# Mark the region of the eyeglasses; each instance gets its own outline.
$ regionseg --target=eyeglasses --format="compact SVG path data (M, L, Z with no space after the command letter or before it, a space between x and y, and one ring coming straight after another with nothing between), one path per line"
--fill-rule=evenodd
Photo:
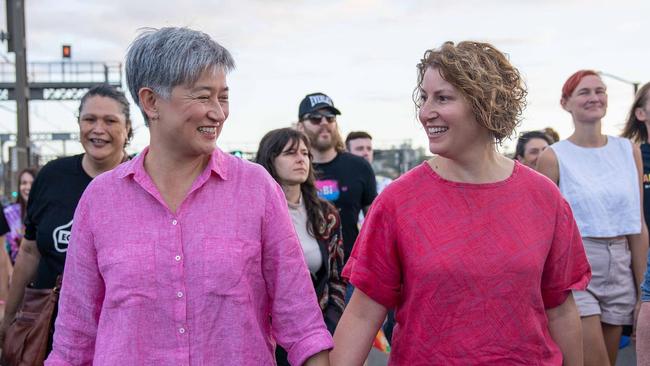
M328 114L315 113L313 114L306 114L303 119L303 121L307 120L311 123L315 125L320 125L324 117L328 123L332 123L336 121L336 115L328 113Z

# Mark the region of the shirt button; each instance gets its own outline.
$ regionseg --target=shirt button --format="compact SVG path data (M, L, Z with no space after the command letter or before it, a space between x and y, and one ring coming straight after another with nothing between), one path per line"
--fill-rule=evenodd
M176 261L180 261L181 260L181 256L180 255L176 255L175 258Z
M185 328L181 328L183 327L179 328L179 332L180 334L184 334L185 332Z
M177 297L180 298L184 295L183 294L180 290L178 293L177 291Z
M177 225L177 220L173 219L175 220L172 220L172 225Z

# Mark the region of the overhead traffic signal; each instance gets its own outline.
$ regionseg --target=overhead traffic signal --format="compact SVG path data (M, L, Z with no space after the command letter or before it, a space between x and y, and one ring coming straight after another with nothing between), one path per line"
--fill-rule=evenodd
M62 48L62 57L65 59L70 59L71 57L71 45L63 45Z

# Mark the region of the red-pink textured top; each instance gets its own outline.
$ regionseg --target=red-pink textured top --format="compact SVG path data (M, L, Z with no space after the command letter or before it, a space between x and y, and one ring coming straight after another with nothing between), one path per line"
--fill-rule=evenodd
M388 186L373 204L343 274L360 290L387 308L396 308L396 322L390 359L390 365L562 365L562 354L549 333L545 310L563 304L571 289L585 289L591 276L581 239L569 206L551 180L516 162L512 175L504 181L487 184L456 183L443 179L424 163Z

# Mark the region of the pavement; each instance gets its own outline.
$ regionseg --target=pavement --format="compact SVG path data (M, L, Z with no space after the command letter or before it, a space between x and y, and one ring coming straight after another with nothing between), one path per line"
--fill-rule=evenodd
M369 355L367 362L367 366L386 366L388 362L388 354L386 354L380 351L373 347Z
M636 366L636 356L633 344L626 347L620 350L617 359L616 366Z

